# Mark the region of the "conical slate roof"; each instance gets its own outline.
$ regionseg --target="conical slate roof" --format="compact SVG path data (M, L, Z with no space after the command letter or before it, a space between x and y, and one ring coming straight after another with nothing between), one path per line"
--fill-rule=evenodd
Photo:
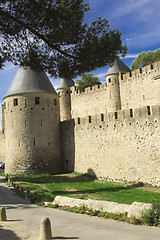
M74 81L71 79L61 79L60 84L59 84L57 89L66 88L74 86Z
M122 73L126 73L130 71L130 70L118 57L114 62L112 66L111 65L106 75L107 76L108 75L115 74L121 72Z
M6 97L23 93L43 92L57 94L55 90L47 76L44 72L39 72L35 71L28 67L24 68L19 68L10 86L6 95L4 96Z

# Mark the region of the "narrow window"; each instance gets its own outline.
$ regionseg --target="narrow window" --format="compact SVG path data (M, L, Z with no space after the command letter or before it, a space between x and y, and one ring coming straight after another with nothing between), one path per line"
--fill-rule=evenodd
M43 125L43 121L41 119L41 128Z
M101 114L101 121L104 121L104 114Z
M58 105L57 104L57 100L55 98L54 100L54 106Z
M20 146L20 138L19 140L19 148Z
M140 73L142 73L142 68L140 68Z
M35 147L35 138L33 138L33 143Z
M91 123L91 116L89 116L89 123Z
M18 105L18 99L16 98L14 99L13 100L13 105L16 106Z
M132 76L132 72L130 70L129 74L131 78Z
M80 124L80 118L78 118L78 124Z
M27 106L27 99L25 99L25 106Z
M40 98L39 97L35 97L35 104L38 104L36 105L40 104Z
M148 115L151 115L151 110L150 106L147 106L147 109Z
M50 147L50 136L49 138L48 144Z
M110 77L108 80L109 84L111 81Z
M153 69L153 65L151 63L151 71Z
M143 100L145 100L145 95L143 95Z
M118 119L118 114L119 113L115 112L115 119Z
M90 90L92 90L92 86L90 86Z
M130 109L130 117L133 117L133 109Z
M66 94L69 94L69 91L66 91Z

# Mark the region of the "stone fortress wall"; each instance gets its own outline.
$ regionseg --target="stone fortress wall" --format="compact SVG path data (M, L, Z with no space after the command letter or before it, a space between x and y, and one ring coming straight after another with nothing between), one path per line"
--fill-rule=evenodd
M64 82L58 90L59 96L46 93L30 94L21 94L5 98L5 105L3 105L2 132L0 135L0 158L4 158L6 145L6 159L10 159L8 165L11 171L15 172L14 165L19 167L21 172L33 172L30 170L38 166L40 172L57 172L63 169L96 175L98 177L103 177L115 180L120 179L140 181L151 183L158 183L160 180L160 81L160 61L151 65L124 74L118 73L106 75L106 83L96 86L87 88L83 91L77 91L75 87L62 87ZM34 101L38 95L42 104L36 106ZM18 99L19 105L13 107L14 98ZM58 105L54 106L55 97ZM6 134L6 144L3 141ZM60 110L61 120L59 118L59 112ZM46 167L48 163L49 169Z
M72 164L74 161L74 170L78 172L87 172L95 175L99 177L107 177L111 179L121 179L132 180L156 183L160 182L160 148L159 150L160 139L160 62L158 62L123 75L118 75L107 76L107 83L102 84L91 88L86 88L85 91L76 91L76 87L71 87L71 111L73 120L61 122L63 144L64 160L64 166L68 165L68 169L72 170ZM68 137L69 133L74 131L74 137ZM74 150L71 146L75 146Z
M152 65L149 65L122 75L114 75L106 76L106 83L92 87L85 88L84 91L77 91L75 86L71 88L71 110L72 118L93 115L108 112L112 112L120 109L124 110L133 108L134 109L145 106L150 105L156 105L160 104L160 62L157 62Z
M25 93L27 94L16 95L8 97L4 99L5 103L5 118L6 130L5 128L6 136L6 172L12 173L19 172L31 173L46 172L56 172L61 170L60 157L60 150L59 127L59 100L57 95L46 93L35 93L29 94ZM38 102L35 104L36 97ZM52 161L54 157L54 161Z
M6 154L5 147L5 136L2 132L1 130L0 132L0 160L1 162L5 162L5 152Z

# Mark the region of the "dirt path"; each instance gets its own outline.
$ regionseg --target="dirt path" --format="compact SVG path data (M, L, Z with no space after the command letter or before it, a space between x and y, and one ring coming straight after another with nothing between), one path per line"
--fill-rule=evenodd
M0 240L39 240L39 230L40 222L43 217L49 217L52 225L52 229L53 239L69 239L92 240L156 240L160 240L160 229L152 227L136 226L111 220L101 219L97 217L92 217L85 215L76 214L62 211L56 209L52 209L44 207L38 207L33 204L31 204L26 200L21 198L15 194L13 190L9 189L6 184L2 178L0 178L0 206L6 206L8 222L0 222Z

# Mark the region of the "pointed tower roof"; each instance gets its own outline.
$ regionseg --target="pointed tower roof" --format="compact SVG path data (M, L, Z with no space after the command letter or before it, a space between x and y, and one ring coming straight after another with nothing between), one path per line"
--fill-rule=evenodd
M60 83L59 84L57 89L66 88L68 88L74 86L74 81L71 79L61 79Z
M123 63L125 62L122 62L118 57L114 62L112 66L110 66L110 67L106 75L106 76L109 75L115 74L121 72L121 73L125 73L130 72L130 69Z
M24 68L19 68L7 92L7 93L4 98L13 95L15 95L23 93L24 93L43 92L57 94L53 86L47 76L44 72L41 72L35 71L28 67Z

